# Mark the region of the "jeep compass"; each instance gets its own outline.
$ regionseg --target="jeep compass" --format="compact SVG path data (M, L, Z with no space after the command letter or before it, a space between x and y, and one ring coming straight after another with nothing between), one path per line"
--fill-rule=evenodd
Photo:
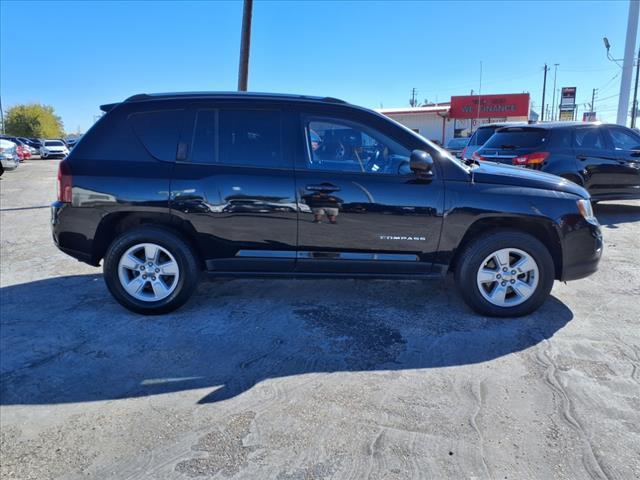
M575 183L550 174L489 162L466 164L415 133L381 114L333 98L244 93L137 94L120 103L102 105L105 115L87 132L58 168L58 199L52 206L53 239L61 251L96 267L102 261L106 285L117 301L130 310L145 314L159 314L176 309L190 298L203 271L218 277L257 277L426 279L453 273L463 299L478 313L494 316L520 316L536 310L548 296L554 281L583 278L596 270L602 251L602 237L586 190Z

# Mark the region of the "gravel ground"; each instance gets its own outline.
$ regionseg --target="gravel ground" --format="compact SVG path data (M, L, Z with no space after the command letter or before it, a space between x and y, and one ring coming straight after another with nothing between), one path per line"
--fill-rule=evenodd
M230 280L203 283L197 295L179 312L149 319L125 311L108 294L99 269L81 264L57 251L50 238L48 204L54 198L57 161L32 160L0 178L1 265L0 276L1 443L0 478L9 479L98 478L102 479L167 478L352 479L466 479L640 479L640 202L606 203L596 209L605 234L605 251L600 270L588 279L555 285L551 297L537 313L522 319L498 320L475 316L463 303L451 282L402 281Z

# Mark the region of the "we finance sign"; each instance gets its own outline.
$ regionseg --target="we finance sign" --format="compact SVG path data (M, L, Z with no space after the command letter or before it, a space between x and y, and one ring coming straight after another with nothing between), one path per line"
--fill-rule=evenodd
M459 96L451 96L450 118L466 119L481 118L514 117L528 117L530 97L528 93L523 94L481 95Z

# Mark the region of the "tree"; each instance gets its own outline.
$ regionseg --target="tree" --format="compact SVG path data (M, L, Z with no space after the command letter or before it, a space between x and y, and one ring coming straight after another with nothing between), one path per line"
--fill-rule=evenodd
M8 135L32 138L59 138L64 135L63 124L61 118L55 114L53 107L34 103L34 104L15 105L6 112L5 119L5 130Z

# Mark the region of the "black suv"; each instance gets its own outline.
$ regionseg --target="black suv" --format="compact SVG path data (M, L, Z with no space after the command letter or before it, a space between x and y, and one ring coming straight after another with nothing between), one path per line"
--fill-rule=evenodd
M59 200L52 205L53 240L63 252L94 266L103 261L106 285L117 300L128 309L145 314L168 313L188 300L203 270L218 276L244 276L429 278L453 271L463 297L473 309L485 315L516 316L529 313L545 302L555 280L572 280L595 272L602 252L602 237L585 189L560 177L492 163L467 165L412 131L378 113L332 98L248 93L193 93L136 95L121 103L101 106L105 113L58 167Z
M594 201L609 200L640 199L640 134L633 130L622 126L608 124L586 123L569 123L565 122L524 126L511 126L498 129L482 148L475 153L474 160L484 160L521 166L554 174L575 182L588 190Z

